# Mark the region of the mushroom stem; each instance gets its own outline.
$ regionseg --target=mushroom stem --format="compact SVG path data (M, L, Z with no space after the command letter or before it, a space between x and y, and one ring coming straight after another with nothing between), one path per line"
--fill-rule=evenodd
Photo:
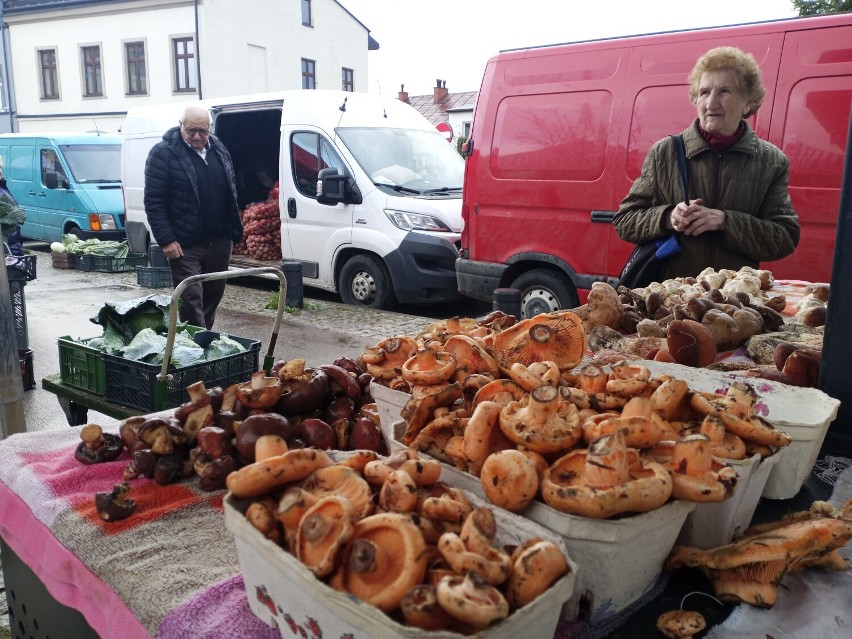
M529 335L532 340L541 343L548 343L553 337L554 332L547 324L536 324L529 328Z
M349 560L349 569L360 576L361 581L368 582L378 581L384 578L388 563L388 559L385 551L371 540L362 538L357 538L352 545Z
M626 483L630 478L629 474L628 455L624 430L619 430L614 433L600 437L592 441L589 445L584 468L584 476L588 485L595 488L604 488Z
M551 415L556 414L560 403L557 400L559 396L559 390L552 386L540 386L531 392L528 406L531 412L542 415Z
M101 427L97 424L91 423L85 426L81 429L80 436L86 447L91 450L95 450L103 446L104 442L103 432Z
M724 423L717 417L709 415L704 418L700 427L700 434L707 436L710 442L711 446L719 446L724 442L725 428Z
M712 457L709 450L710 444L709 438L704 435L695 435L678 440L674 445L671 463L671 467L681 474L697 477L705 475L712 470Z

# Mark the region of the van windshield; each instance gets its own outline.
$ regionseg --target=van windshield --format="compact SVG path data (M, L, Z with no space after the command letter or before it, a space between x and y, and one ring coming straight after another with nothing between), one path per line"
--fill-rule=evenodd
M450 193L457 195L461 192L463 181L464 161L454 147L437 131L383 128L339 128L337 132L360 166L377 186L390 188L401 194L437 194Z
M74 180L78 183L120 183L121 153L121 144L70 144L60 146Z

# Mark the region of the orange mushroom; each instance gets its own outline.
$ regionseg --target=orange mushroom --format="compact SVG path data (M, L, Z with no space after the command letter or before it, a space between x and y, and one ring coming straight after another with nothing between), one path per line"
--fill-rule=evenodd
M325 577L336 569L339 555L354 533L353 512L350 502L346 498L333 495L329 495L320 499L304 513L299 525L295 547L297 558L319 578Z
M563 512L595 518L605 518L626 512L645 512L663 505L671 496L672 480L665 468L656 462L640 459L636 451L628 449L625 444L623 430L591 441L587 450L576 450L565 455L552 464L545 473L541 483L542 498L550 506Z
M413 338L403 335L388 337L372 347L368 347L360 357L364 361L368 372L377 380L389 380L399 376L402 365L417 351L417 344Z
M615 395L632 397L643 392L648 385L651 375L649 369L642 365L632 364L622 361L612 365L610 374L605 389L606 393Z
M488 456L497 451L514 448L514 443L505 436L499 426L499 417L502 410L501 404L491 401L482 401L476 407L463 433L464 449L464 455L467 461L467 470L473 474L479 477L483 465Z
M441 471L440 462L431 459L419 458L418 452L412 449L401 449L382 459L367 463L363 472L364 478L371 484L378 486L382 485L390 473L395 470L400 469L408 473L418 486L426 486L436 483L440 477Z
M403 363L401 370L402 377L410 384L418 386L427 386L439 384L450 380L457 368L456 358L451 353L442 351L438 352L428 349L419 349L415 354Z
M574 368L581 360L586 351L586 337L581 320L577 315L569 311L558 311L553 313L541 314L524 320L496 334L493 349L497 362L501 368L507 368L516 362L529 366L532 362L554 361L561 370Z
M485 581L492 585L498 585L504 583L509 577L511 570L511 560L508 554L494 547L490 547L481 552L468 549L458 534L449 532L441 535L437 543L438 550L455 573L475 572Z
M503 369L503 372L507 375L519 386L524 390L529 392L542 385L558 386L560 381L560 371L555 362L548 361L546 362L534 362L527 366L519 362L512 363L508 369Z
M500 591L484 582L476 573L471 572L463 577L447 576L442 578L437 587L437 595L440 606L450 615L476 629L484 628L507 617L509 613L509 605Z
M426 572L428 558L426 543L421 532L408 516L394 513L382 513L369 516L357 522L350 545L342 579L344 588L353 595L385 612L389 612L397 608L407 592L423 581Z
M307 510L316 503L317 498L299 487L290 487L284 493L279 501L275 516L281 524L284 532L284 537L288 547L295 556L298 531L301 520Z
M588 393L601 393L605 392L607 382L609 377L605 371L599 366L595 364L588 364L581 369L577 377L576 386L579 389Z
M507 586L507 600L512 608L516 609L528 604L544 592L569 571L569 566L564 554L555 543L540 540L526 546L521 552L513 553L512 562L512 571Z
M444 343L443 351L452 354L457 364L456 379L462 378L474 374L484 374L495 377L500 373L496 360L474 339L466 335L454 335Z
M524 508L535 498L539 488L539 477L535 462L522 452L513 448L496 452L488 456L483 464L480 475L483 492L490 502L509 511L518 512Z
M508 404L501 412L499 420L500 427L507 438L518 444L540 453L553 453L566 450L578 442L582 434L577 408L569 402L561 401L558 389L552 386L540 386L532 391L527 398Z
M373 509L373 494L369 484L358 472L342 464L335 464L316 470L299 483L299 487L319 499L332 495L346 498L349 503L354 519L360 519L371 514Z
M517 401L523 398L525 393L521 387L511 380L502 378L493 381L481 387L475 394L472 404L474 408L480 403L486 401L498 402L502 406L506 405L511 401Z
M413 588L406 593L401 602L401 609L407 625L429 631L445 630L452 622L452 617L442 608L438 602L436 585L422 584Z
M402 441L406 446L410 446L417 435L430 420L433 412L437 408L451 405L463 396L462 383L454 382L442 388L439 392L419 397L412 397L401 410L401 415L407 424Z
M408 513L414 511L417 504L417 486L409 474L401 470L395 470L390 473L385 480L380 490L378 504L381 510L400 513Z
M289 483L302 480L317 469L332 465L332 461L324 451L311 448L306 449L293 449L281 455L271 457L259 462L255 462L230 473L226 480L226 488L236 497L252 497L263 495Z
M656 623L656 627L663 635L669 639L690 639L696 634L702 631L706 626L706 622L703 615L695 611L677 610L671 610L659 616Z
M737 460L742 460L746 458L746 446L742 439L735 434L727 432L723 422L720 418L713 415L707 415L702 422L700 428L699 432L709 438L711 447L710 449L713 456L724 459Z
M674 443L671 460L665 465L673 478L672 496L678 499L697 502L720 502L730 497L733 493L737 483L737 471L712 457L710 439L704 434L695 434L683 438Z

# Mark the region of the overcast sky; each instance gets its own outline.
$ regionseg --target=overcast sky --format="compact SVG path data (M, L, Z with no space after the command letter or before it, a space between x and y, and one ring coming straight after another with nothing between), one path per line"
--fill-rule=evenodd
M369 92L395 96L403 83L410 96L431 94L437 78L445 81L449 92L478 91L487 59L504 49L663 31L742 23L793 17L796 13L790 0L584 0L360 0L339 0L343 6L368 28L380 45L380 50L368 52Z

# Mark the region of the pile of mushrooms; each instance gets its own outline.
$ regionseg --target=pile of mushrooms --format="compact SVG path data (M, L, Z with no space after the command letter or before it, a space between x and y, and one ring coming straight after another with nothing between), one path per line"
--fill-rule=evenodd
M259 439L254 462L229 475L227 485L237 507L260 533L292 553L319 579L326 581L331 588L352 594L406 624L428 630L449 630L470 635L502 620L546 591L570 569L566 557L556 544L535 538L510 549L496 545L497 527L493 512L487 507L474 508L462 491L439 482L440 464L406 448L385 458L371 451L356 451L335 463L325 452L313 449L296 449L268 456Z
M411 390L411 398L401 412L406 426L400 442L414 449L480 477L484 493L496 505L518 513L537 497L558 510L594 518L649 511L664 504L670 497L701 502L724 501L736 490L737 473L724 460L740 460L758 452L765 457L791 442L789 437L756 414L757 397L752 387L737 382L722 394L693 392L685 381L667 375L653 378L648 368L637 362L618 361L608 366L588 365L573 371L582 356L582 321L572 312L559 312L516 323L485 338L454 335L431 343L435 348L420 348L400 366L400 374ZM443 349L464 337L473 344L457 362L456 351ZM554 353L562 356L556 360L545 359Z
M723 601L737 603L742 602L769 609L776 603L778 586L785 575L812 567L820 567L833 570L845 570L849 567L838 552L852 536L852 499L843 506L837 509L824 502L814 502L810 510L792 514L778 521L760 525L746 530L743 537L731 544L710 550L703 550L687 547L675 547L667 561L668 570L686 567L699 569L712 581L716 597Z

